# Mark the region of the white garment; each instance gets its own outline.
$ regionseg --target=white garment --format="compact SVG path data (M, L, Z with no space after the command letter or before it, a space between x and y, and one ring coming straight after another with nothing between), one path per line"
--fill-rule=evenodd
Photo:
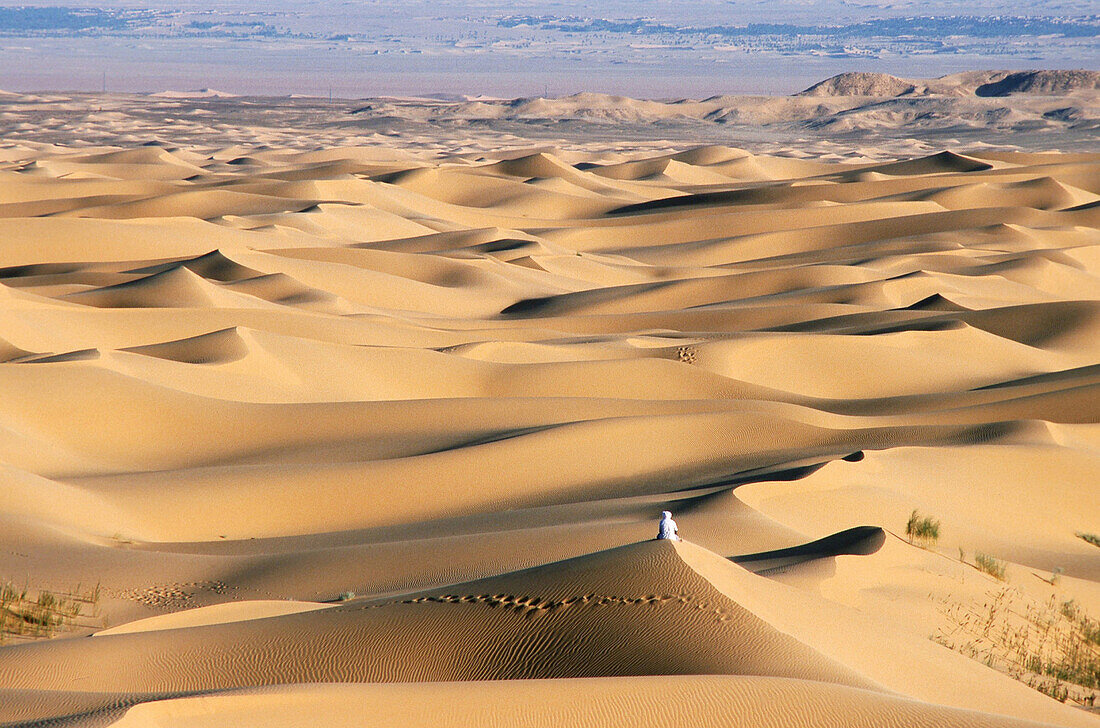
M678 530L676 522L672 518L672 514L668 511L663 511L661 517L657 538L659 540L681 540L678 534Z

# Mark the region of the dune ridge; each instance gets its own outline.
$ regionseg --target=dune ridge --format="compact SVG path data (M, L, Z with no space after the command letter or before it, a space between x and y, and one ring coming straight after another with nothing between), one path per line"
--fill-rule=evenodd
M1098 725L1086 707L1097 687L1052 676L1042 665L1067 660L1066 644L1041 641L1019 615L1050 614L1064 630L1100 614L1100 550L1084 536L1100 530L1100 368L1100 155L949 149L892 159L776 156L728 146L621 150L561 148L432 152L352 146L310 151L259 145L38 146L26 143L0 180L0 390L0 581L76 603L76 613L36 635L5 633L0 650L0 723L18 725L297 725L346 721L364 701L411 725L634 725L656 716L686 725ZM957 615L991 602L1013 604L974 636ZM939 522L938 542L906 539L905 526L914 510ZM660 511L674 511L685 542L653 541ZM1002 576L978 569L978 553L1003 566ZM1025 635L1008 647L987 640L1012 630Z

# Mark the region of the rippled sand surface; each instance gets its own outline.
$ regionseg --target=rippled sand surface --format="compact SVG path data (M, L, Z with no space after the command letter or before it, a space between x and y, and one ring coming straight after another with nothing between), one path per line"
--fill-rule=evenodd
M730 147L423 153L374 145L303 151L280 147L133 145L69 148L27 142L4 149L0 188L0 581L77 598L99 585L46 640L9 632L0 648L0 723L62 719L70 725L713 725L1100 725L1072 703L1087 700L1088 685L1071 685L1066 706L1031 688L1051 681L1027 668L1030 654L1063 665L1073 639L1041 641L1029 612L1100 615L1100 548L1079 535L1100 532L1100 153L946 152L880 161L756 154ZM913 510L939 522L939 540L911 543L904 532ZM664 509L674 511L684 542L650 541ZM1001 579L976 569L981 554L1005 568Z

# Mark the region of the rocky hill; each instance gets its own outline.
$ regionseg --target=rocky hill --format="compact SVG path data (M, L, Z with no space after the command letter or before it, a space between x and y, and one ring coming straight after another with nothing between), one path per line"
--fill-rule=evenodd
M837 75L818 83L795 95L819 97L846 96L897 96L914 92L916 88L914 82L883 73L857 72L849 72Z
M1012 73L998 81L981 85L974 91L978 96L993 97L1006 96L1010 94L1061 95L1080 90L1091 90L1100 89L1100 72L1085 70L1044 70Z
M933 79L906 79L883 73L855 72L842 73L820 82L795 95L797 96L822 97L865 96L892 97L907 95L931 95L1001 97L1013 94L1059 96L1082 90L1094 90L1100 88L1100 72L1085 70L1028 70L1022 71L991 70L957 73Z

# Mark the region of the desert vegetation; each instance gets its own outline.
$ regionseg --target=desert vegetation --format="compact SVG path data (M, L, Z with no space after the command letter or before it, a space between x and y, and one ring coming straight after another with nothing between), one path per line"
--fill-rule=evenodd
M1092 533L1081 532L1077 532L1076 535L1083 540L1095 546L1100 547L1100 535Z
M906 526L906 534L910 543L927 546L933 544L938 540L940 533L940 522L932 517L921 515L918 510L913 509Z
M1002 581L1006 580L1006 564L1005 562L985 553L977 552L974 558L976 568L981 571L997 579Z
M940 605L945 624L932 635L933 640L1007 674L1056 699L1093 707L1100 688L1100 622L1088 615L1073 600L1061 601L1053 594L1046 603L1038 603L1023 596L1019 590L1006 586L995 592L990 592L982 603L967 604L946 602Z
M76 625L81 618L89 618L97 615L101 589L98 584L93 588L85 590L80 585L68 592L54 592L46 590L32 590L27 587L18 588L8 581L0 589L0 644L11 637L29 639L48 638L54 636L60 629Z

